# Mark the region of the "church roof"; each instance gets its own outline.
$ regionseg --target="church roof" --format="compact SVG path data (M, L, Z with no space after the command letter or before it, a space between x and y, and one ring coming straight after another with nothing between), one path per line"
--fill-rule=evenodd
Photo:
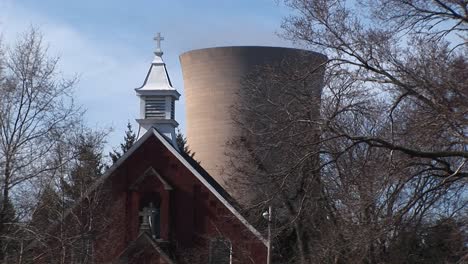
M200 175L202 177L206 180L208 184L212 186L224 199L232 205L235 209L240 211L241 209L240 205L237 202L218 182L194 159L185 153L184 152L180 152L180 154Z
M255 227L250 224L240 212L238 205L235 201L222 186L217 183L199 164L187 155L185 155L178 151L175 146L172 145L171 141L157 130L156 128L152 127L138 140L134 144L119 160L106 171L104 175L99 178L89 189L82 199L86 198L89 195L99 186L109 178L124 162L126 160L148 139L155 136L192 174L222 203L237 219L265 245L267 245L267 241L259 231Z
M154 128L152 132L166 147L172 153L206 186L235 216L266 246L267 245L267 241L260 232L247 221L240 212L236 202L220 184L213 178L195 161L187 155L185 155L178 151L170 142L171 141L165 139L165 137ZM148 134L151 130L147 132Z

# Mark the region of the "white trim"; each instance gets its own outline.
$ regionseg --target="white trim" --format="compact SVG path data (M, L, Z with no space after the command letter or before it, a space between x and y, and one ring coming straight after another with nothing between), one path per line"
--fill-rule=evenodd
M116 163L115 163L93 184L90 187L83 197L76 203L78 204L82 202L82 199L86 197L93 191L111 175L120 165L142 145L151 135L151 134L148 130L142 137L135 142L131 148L118 159Z
M175 148L160 135L158 131L152 128L155 136L165 145L167 149L171 151L172 154L178 158L180 162L182 162L189 171L193 174L219 199L238 219L256 236L263 242L266 247L268 244L267 240L262 236L260 232L253 227L230 203L209 184L191 164L187 162Z
M158 252L165 260L169 264L175 264L175 262L164 252L154 240L150 237L149 237L147 233L144 233L142 234L150 243Z
M137 187L146 177L151 176L156 176L156 177L163 185L165 190L173 190L173 187L157 172L154 168L150 166L146 171L135 180L129 187L129 189L136 189Z
M132 242L137 242L141 239L146 239L150 244L159 254L168 264L175 264L175 263L159 246L146 232L139 234L138 237ZM126 253L131 250L132 245L128 244L126 248L122 251L119 254L114 260L121 260L122 256Z

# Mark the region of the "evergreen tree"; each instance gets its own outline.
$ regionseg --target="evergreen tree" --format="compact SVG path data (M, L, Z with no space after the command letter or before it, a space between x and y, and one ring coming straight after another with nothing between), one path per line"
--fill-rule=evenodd
M187 139L181 132L179 128L177 131L176 139L176 143L180 151L182 152L193 159L195 154L195 152L192 152L187 143Z
M64 210L61 206L61 200L59 195L53 187L49 185L46 185L41 193L40 193L37 205L34 212L33 211L31 222L33 226L40 230L44 230L48 228L55 221L60 218L60 213Z
M102 138L96 134L87 133L87 134L78 136L78 141L75 147L76 157L73 162L67 179L63 179L61 184L66 196L70 201L72 203L81 197L87 190L90 185L100 176L101 176L104 168L102 157Z
M5 226L2 233L3 237L3 246L2 250L4 254L3 261L2 263L10 263L13 258L17 255L18 245L16 238L16 234L19 230L18 219L15 208L13 202L9 198L4 202L2 197L0 196L1 203L7 206L3 209L4 215L3 222Z
M16 211L14 206L10 198L7 198L6 205L6 207L3 211L5 212L4 221L7 223L12 223L16 222ZM2 198L0 198L0 199L4 199Z
M115 164L120 157L124 154L132 147L136 140L136 135L132 129L130 122L128 122L127 126L127 130L124 137L124 142L120 144L120 151L113 149L113 151L109 153L110 158L112 159L112 163Z

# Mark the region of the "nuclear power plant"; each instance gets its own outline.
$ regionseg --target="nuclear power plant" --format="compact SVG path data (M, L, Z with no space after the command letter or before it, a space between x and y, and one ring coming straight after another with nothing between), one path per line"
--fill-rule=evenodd
M250 46L236 46L234 47L220 47L195 50L184 53L180 56L183 75L185 93L187 140L189 146L195 153L195 159L201 162L204 169L224 187L229 190L226 184L232 176L223 172L224 168L229 167L229 159L226 155L226 143L241 132L232 119L231 108L234 104L241 103L237 95L240 89L248 89L248 87L243 87L242 82L246 76L258 70L263 65L281 65L282 62L296 58L303 58L305 54L309 63L319 66L326 61L326 56L314 52L290 48ZM316 91L317 97L320 97L322 86L320 80L319 84L309 88Z

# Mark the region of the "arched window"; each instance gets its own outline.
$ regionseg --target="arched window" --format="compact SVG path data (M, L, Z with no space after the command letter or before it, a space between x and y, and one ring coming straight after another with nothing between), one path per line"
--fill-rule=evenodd
M210 241L210 246L209 263L212 264L230 264L232 259L232 246L231 242L227 239L223 238L215 238Z

